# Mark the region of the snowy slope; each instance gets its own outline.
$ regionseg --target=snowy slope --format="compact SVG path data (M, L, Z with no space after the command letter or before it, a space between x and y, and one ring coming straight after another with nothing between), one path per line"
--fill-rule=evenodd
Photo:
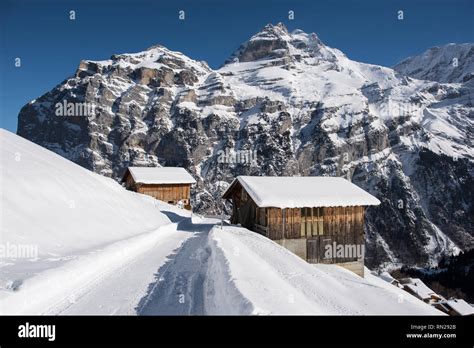
M405 75L418 79L435 81L443 83L462 83L471 80L474 76L474 44L470 43L458 44L451 43L443 46L431 48L419 55L407 58L393 67L397 71Z
M226 285L227 289L220 289L220 293L232 294L234 308L253 314L310 314L339 315L441 315L442 313L402 290L373 275L367 269L365 278L360 277L349 271L335 265L317 265L309 264L279 245L262 236L242 228L225 226L223 230L216 226L211 232L210 238L216 258L210 269L213 276L212 269L221 267L224 260L232 282ZM213 308L218 311L219 304L217 300Z
M155 199L127 191L114 181L89 171L71 162L56 154L5 130L0 129L1 164L1 228L0 243L5 246L31 246L37 253L37 259L4 257L1 262L0 289L15 281L20 282L44 269L63 262L76 254L86 253L117 241L155 230L162 226L170 223L169 218L158 210Z

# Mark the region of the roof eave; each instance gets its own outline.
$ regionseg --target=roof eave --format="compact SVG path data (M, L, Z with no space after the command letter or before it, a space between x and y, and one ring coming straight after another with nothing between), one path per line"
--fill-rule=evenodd
M127 167L123 175L122 176L120 183L121 181L121 183L125 182L128 175L130 172L130 176L131 174L133 178L133 176L130 171L128 167Z
M222 195L223 200L224 199L227 199L231 197L228 197L228 193L229 195L235 185L238 181L238 176L236 179L235 177L229 186L226 190Z

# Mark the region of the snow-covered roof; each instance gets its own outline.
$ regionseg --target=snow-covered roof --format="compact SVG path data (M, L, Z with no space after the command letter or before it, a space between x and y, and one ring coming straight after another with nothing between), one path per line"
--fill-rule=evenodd
M256 204L260 207L294 208L307 207L353 206L379 205L380 201L376 198L367 192L343 178L337 177L287 177L265 176L238 176L232 183L224 194L224 198L229 193L237 182L241 184Z
M422 282L420 279L416 278L408 278L409 282L408 283L404 283L404 287L409 289L413 293L417 295L420 298L424 300L430 299L432 295L436 295L436 293Z
M389 283L398 283L398 280L391 276L388 272L385 271L380 274L377 276Z
M461 299L451 299L445 302L458 313L461 315L474 315L474 307L465 301Z
M183 168L179 167L129 167L128 170L136 183L149 184L192 184L196 183L195 179Z

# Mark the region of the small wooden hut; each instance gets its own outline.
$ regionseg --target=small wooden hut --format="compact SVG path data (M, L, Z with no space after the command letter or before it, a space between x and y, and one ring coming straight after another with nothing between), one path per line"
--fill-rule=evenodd
M458 316L463 315L474 316L474 307L465 301L461 299L452 298L448 300L442 300L433 304L434 307L446 313L451 316Z
M191 203L190 199L191 185L197 183L194 179L184 168L176 167L128 167L123 176L122 181L127 189L133 191L151 196L155 198L171 204L175 204L182 203L185 209L191 210Z
M343 178L335 177L263 177L239 176L231 184L222 197L232 203L231 223L240 225L265 236L282 245L310 263L335 263L345 267L362 276L364 268L364 212L366 206L380 204L380 200Z

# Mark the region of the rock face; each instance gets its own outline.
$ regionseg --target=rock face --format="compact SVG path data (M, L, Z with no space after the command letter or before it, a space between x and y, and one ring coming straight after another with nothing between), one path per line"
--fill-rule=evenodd
M367 210L366 221L367 264L371 267L389 267L402 264L423 265L435 262L439 256L474 246L473 175L473 86L460 75L450 84L417 80L389 68L350 61L341 51L325 46L316 35L297 30L291 33L282 25L268 25L239 48L219 70L212 70L205 64L157 45L141 53L116 55L105 61L83 61L75 74L46 94L24 106L19 115L18 134L103 175L119 178L127 166L185 166L198 180L192 204L199 212L216 213L220 211L220 195L236 175L321 175L344 176L380 199L382 204ZM57 116L57 103L93 105L93 115Z

